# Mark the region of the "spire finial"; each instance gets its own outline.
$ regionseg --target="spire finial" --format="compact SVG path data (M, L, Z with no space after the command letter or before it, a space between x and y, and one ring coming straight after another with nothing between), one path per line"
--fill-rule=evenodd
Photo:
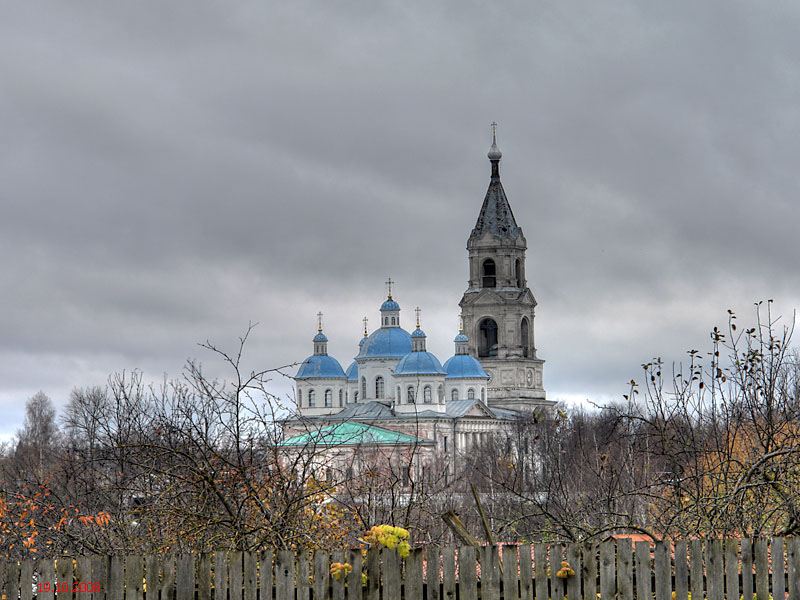
M492 145L487 155L492 163L492 178L499 178L499 162L502 156L502 154L497 146L496 139L496 133L497 123L494 121L490 124L492 129Z
M417 306L415 309L416 317L416 327L420 329L420 315L421 311L420 307Z
M386 282L385 282L388 287L388 298L391 299L392 297L392 286L395 282L389 277Z
M464 329L464 326L463 317L461 314L459 317L459 333L463 333Z
M323 315L322 311L317 313L318 321L318 332L322 332L323 330L323 326L322 321Z
M365 315L363 318L364 330L364 337L367 337L368 335L368 319Z

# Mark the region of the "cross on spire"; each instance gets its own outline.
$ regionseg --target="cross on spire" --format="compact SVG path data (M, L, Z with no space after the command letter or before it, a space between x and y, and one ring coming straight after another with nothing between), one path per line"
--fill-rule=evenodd
M496 129L498 124L494 121L490 124L490 125L492 129L493 143L494 144L496 144Z
M363 318L364 330L364 336L366 337L368 334L368 319L365 315Z
M386 282L385 282L388 287L388 298L392 299L392 286L395 282L389 277Z
M416 317L416 327L419 328L420 326L420 315L421 311L420 307L417 306L415 309Z
M318 321L318 332L322 332L323 330L322 319L323 315L322 311L317 313Z
M461 314L459 317L459 332L462 333L463 333L464 328L463 317Z

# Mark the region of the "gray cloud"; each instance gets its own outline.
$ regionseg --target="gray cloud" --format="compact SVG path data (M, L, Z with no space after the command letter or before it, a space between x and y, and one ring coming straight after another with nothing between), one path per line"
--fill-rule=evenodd
M528 275L538 302L537 341L551 398L614 398L654 353L680 360L684 349L704 344L707 329L723 321L728 306L747 313L753 301L772 296L785 317L799 304L797 210L799 11L792 5L720 2L675 4L511 2L501 7L477 3L216 3L195 1L162 3L33 2L0 8L0 160L0 309L0 401L9 406L0 434L19 426L22 402L41 388L63 403L71 387L99 383L112 371L141 367L155 379L177 373L186 357L205 356L195 343L208 339L231 345L250 321L258 321L247 358L255 366L272 367L302 360L309 352L316 310L324 310L331 351L346 364L355 353L362 316L376 317L387 274L395 278L407 325L414 306L421 305L430 348L444 358L451 352L460 296L466 284L466 242L488 183L488 121L498 120L504 185L529 242ZM278 376L275 391L288 394L288 381Z

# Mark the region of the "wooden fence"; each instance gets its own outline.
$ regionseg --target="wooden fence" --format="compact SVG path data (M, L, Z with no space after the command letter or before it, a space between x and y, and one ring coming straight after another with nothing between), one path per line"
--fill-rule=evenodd
M97 556L0 563L3 600L235 600L561 600L568 598L635 600L724 600L800 600L800 538L697 540L655 543L614 540L591 546L534 544L516 546L413 549L409 557L401 561L395 550L289 552L265 550L257 553L223 552L194 555ZM336 580L329 569L333 562L349 563L353 570ZM557 575L565 560L576 574L561 579Z

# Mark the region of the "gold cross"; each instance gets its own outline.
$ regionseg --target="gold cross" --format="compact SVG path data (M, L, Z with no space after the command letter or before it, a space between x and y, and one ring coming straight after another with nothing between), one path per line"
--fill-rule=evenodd
M364 330L364 336L367 336L368 334L368 319L366 316L363 318Z
M322 312L318 312L317 316L318 318L318 331L321 332L322 332L323 329L322 322L323 313Z
M415 310L416 316L416 320L417 322L416 325L418 329L420 326L420 315L421 311L420 307L416 307Z
M392 286L395 282L389 277L386 282L385 282L388 287L388 297L391 298L392 296Z

